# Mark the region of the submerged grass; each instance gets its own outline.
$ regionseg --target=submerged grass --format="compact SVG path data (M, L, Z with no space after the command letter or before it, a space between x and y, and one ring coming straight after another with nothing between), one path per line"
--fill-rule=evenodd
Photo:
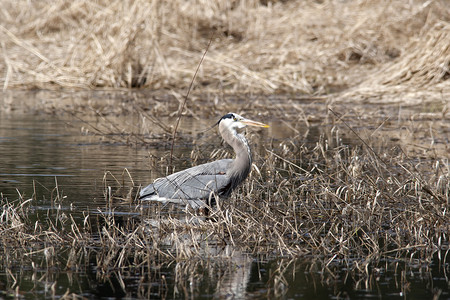
M62 269L74 271L94 268L98 278L121 277L134 272L144 277L140 282L164 281L163 277L154 274L164 263L177 263L177 284L183 287L195 267L226 263L243 263L251 257L283 257L287 259L303 256L320 261L324 272L333 275L332 266L343 265L357 277L368 277L381 269L395 266L386 262L404 262L415 265L430 265L434 256L439 252L439 264L445 265L449 248L450 219L448 215L450 200L450 171L448 157L410 158L401 147L384 148L383 152L373 152L379 142L378 137L350 147L343 142L344 125L334 125L328 134L320 135L316 145L304 145L302 135L280 143L275 147L259 152L256 161L260 162L244 185L229 200L221 202L208 218L198 212L182 210L178 205L142 202L135 199L138 186L126 169L121 177L105 173L105 206L97 211L74 212L61 209L61 203L70 200L62 196L56 186L53 194L53 206L44 212L44 217L36 217L34 199L1 200L2 210L0 226L1 256L3 271L10 275L9 289L14 290L17 264L30 266L35 271ZM283 294L283 265L274 276L270 293L275 296ZM118 200L126 203L129 213L118 213ZM166 291L163 283L159 292L163 295ZM215 152L216 158L227 154ZM141 290L145 295L145 284Z

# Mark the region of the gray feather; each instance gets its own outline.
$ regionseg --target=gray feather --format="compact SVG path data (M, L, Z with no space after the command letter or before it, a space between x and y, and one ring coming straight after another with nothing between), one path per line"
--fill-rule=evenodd
M172 199L183 199L187 200L196 199L208 199L212 192L220 196L221 190L229 184L232 179L226 174L232 162L230 158L220 160L193 167L158 179L153 183L142 189L140 193L140 198L144 200L147 199L161 198Z

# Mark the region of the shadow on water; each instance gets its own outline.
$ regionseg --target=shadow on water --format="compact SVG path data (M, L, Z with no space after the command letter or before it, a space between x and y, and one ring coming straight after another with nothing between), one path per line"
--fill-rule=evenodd
M6 221L7 205L21 198L32 203L27 214L31 224L37 224L36 220L50 220L47 228L33 230L50 234L56 230L74 232L73 237L87 235L96 243L78 248L70 248L71 241L60 241L61 248L55 248L57 237L38 237L44 241L41 251L29 248L24 255L4 244L0 272L0 297L12 298L84 297L115 298L261 298L313 299L381 297L391 299L416 299L450 297L448 290L449 261L446 248L435 249L433 261L425 265L406 251L403 258L385 255L376 266L367 266L363 273L348 265L317 254L291 259L281 258L269 253L259 254L246 252L234 246L225 229L222 239L210 236L208 224L215 221L188 211L179 205L158 203L146 204L136 202L134 198L139 186L167 173L168 147L154 148L133 147L119 143L105 143L90 135L80 133L79 129L85 125L82 121L68 117L59 119L36 115L9 115L0 113L0 189L3 208L2 221ZM266 144L281 154L288 145L295 147L311 146L325 140L331 148L333 143L351 145L361 143L348 132L337 134L333 125L321 125L305 127L298 123L287 124L278 118L269 122L271 128L266 132L253 132L249 134L255 153L257 165L263 165ZM210 126L214 121L183 120L186 135L195 137L192 143L183 144L175 149L175 169L181 169L207 160L221 142L214 130L202 135L195 134ZM138 257L142 252L122 253L114 248L115 233L128 232L126 228L137 228L143 232L135 239L138 247L147 247L153 243L158 243L158 248L170 250L155 256ZM176 236L178 228L183 228L175 239L159 233L171 228ZM196 248L196 259L191 259L188 252ZM194 225L199 230L194 233L189 232ZM387 145L380 141L380 150ZM129 227L131 223L145 226ZM119 264L127 261L126 268ZM85 229L77 232L76 226ZM103 239L110 234L111 240ZM302 139L289 139L294 136Z

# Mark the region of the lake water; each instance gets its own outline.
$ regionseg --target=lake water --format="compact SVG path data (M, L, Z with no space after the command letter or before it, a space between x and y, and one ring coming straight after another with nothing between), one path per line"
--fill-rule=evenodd
M262 298L311 299L381 298L386 299L432 299L434 295L442 299L449 299L448 264L432 264L428 266L412 266L393 261L384 261L389 268L373 271L366 277L357 275L341 266L329 266L325 270L319 258L306 257L289 260L280 258L251 256L227 246L216 250L228 258L228 263L213 261L187 262L163 261L158 270L145 270L154 273L152 282L141 283L139 274L114 272L107 279L99 277L94 270L76 273L60 268L49 274L47 270L36 271L29 266L17 266L14 273L15 283L4 267L0 269L0 298L14 298L12 290L19 289L18 298L60 298L68 291L87 298L144 298L258 299ZM50 115L6 113L0 112L0 191L3 195L3 199L14 200L19 197L36 199L36 209L44 210L51 205L49 196L57 184L58 191L66 197L62 204L72 211L87 210L94 211L105 206L103 177L110 171L114 176L128 178L124 170L128 170L137 185L149 183L156 176L148 171L147 163L149 155L158 156L167 156L168 148L150 149L125 145L118 143L106 143L81 133L82 122L69 117L57 117ZM176 156L182 158L176 162L182 167L189 165L190 148L181 146L176 148ZM262 134L263 142L273 141L273 131ZM180 269L188 270L189 277L181 277L177 275ZM199 127L211 125L206 122ZM269 124L276 129L278 124ZM288 136L289 132L283 131L284 136ZM120 204L115 211L120 213Z
M24 198L33 196L33 183L38 195L46 194L46 190L54 188L56 181L64 194L71 199L77 199L76 203L80 206L93 206L92 200L102 197L102 180L106 170L119 175L126 168L145 178L145 157L149 153L144 149L138 150L122 145L108 145L97 142L91 142L88 137L82 135L79 129L51 116L25 115L0 115L0 145L2 169L0 173L2 193L9 197L17 197L17 190L24 194Z

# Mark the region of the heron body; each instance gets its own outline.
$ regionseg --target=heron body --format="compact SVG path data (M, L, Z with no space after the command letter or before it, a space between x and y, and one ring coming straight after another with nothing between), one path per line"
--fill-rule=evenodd
M151 184L143 188L140 193L140 200L157 200L161 201L180 200L204 201L213 199L213 204L216 197L223 198L229 197L232 191L242 183L247 177L250 172L252 161L250 148L244 135L236 131L247 126L268 127L268 125L247 119L235 113L228 113L218 121L219 131L222 137L233 149L236 155L235 159L223 159L192 167L172 174L166 177L158 178Z

